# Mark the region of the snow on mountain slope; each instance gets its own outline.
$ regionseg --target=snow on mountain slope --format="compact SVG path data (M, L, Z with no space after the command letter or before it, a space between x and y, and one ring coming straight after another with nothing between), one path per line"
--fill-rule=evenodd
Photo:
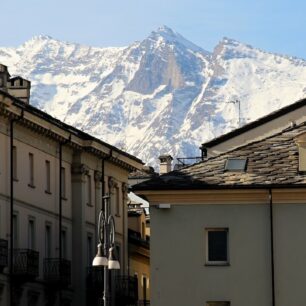
M20 75L32 81L31 104L70 124L88 132L141 158L152 165L156 165L156 158L163 153L170 153L174 156L199 156L198 146L203 142L237 127L239 123L238 104L230 103L239 99L241 103L241 124L257 118L288 104L292 103L306 95L306 61L266 52L224 37L211 54L190 42L174 31L164 26L151 33L145 40L120 48L95 48L59 41L47 36L37 36L17 48L0 48L0 62L8 66L11 74Z

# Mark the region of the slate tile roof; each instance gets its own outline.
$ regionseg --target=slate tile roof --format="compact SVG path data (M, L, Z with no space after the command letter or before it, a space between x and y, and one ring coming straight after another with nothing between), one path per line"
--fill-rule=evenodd
M133 190L174 190L183 189L234 188L265 187L269 186L290 187L306 186L306 174L298 172L299 153L295 138L299 135L306 133L306 122L297 126L290 128L261 140L256 141L192 165L163 175L148 181L133 186ZM224 170L225 163L228 158L247 158L247 162L246 171L241 172L227 171Z

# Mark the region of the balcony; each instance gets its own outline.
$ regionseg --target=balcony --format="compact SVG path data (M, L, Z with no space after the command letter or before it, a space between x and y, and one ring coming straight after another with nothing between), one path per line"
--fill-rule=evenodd
M99 289L103 288L104 280L104 269L103 267L91 266L93 267L88 267L87 274L87 286L93 288L99 288Z
M138 283L136 277L126 276L114 276L110 278L109 288L110 293L115 299L115 306L136 306L138 298ZM87 284L87 288L88 304L93 305L101 305L102 298L103 294L104 272L103 267L89 267L88 270Z
M117 276L115 279L115 290L116 306L120 306L135 305L137 304L138 296L138 284L137 277L129 276Z
M0 272L3 272L4 266L5 268L8 264L8 241L3 239L0 239Z
M45 258L43 264L44 281L53 286L68 287L71 283L71 263L69 260L56 258Z
M36 278L39 274L39 252L29 249L14 249L13 252L13 276L26 281L27 280L32 280Z
M139 300L137 304L137 306L150 306L150 300Z
M130 229L128 229L128 241L131 243L144 247L148 249L150 248L150 237L148 236L146 236L146 239L141 238L141 234L140 233Z

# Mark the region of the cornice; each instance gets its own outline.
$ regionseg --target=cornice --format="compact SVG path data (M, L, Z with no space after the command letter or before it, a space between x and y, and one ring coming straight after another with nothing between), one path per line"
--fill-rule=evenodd
M242 204L246 205L255 204L269 204L269 189L236 189L234 190L230 189L226 190L187 190L175 191L171 190L159 191L136 191L136 194L146 199L150 204L150 206L155 206L160 204L183 205L220 204ZM306 188L286 188L280 189L271 189L272 197L272 204L306 204Z

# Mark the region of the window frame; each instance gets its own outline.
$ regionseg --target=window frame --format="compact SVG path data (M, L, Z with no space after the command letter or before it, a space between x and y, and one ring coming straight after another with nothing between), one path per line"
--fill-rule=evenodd
M13 179L14 181L18 181L18 160L17 147L14 145L12 148L12 157L13 173Z
M247 167L248 158L244 157L246 158L239 157L241 158L236 158L229 157L226 161L224 167L224 171L231 172L245 172ZM231 164L231 162L237 162L235 161L243 162L243 167L237 167L230 166Z
M66 168L62 166L60 171L61 181L61 195L60 195L62 200L67 200L66 193Z
M230 262L229 253L229 228L227 227L211 227L209 228L205 228L205 265L208 266L229 266ZM209 232L218 232L221 231L225 231L227 240L225 241L227 242L226 247L226 254L227 260L225 261L213 260L209 260Z
M45 185L45 193L50 194L51 194L51 164L50 160L45 160L45 173L46 175L45 180L46 178Z
M44 250L45 254L45 258L52 258L52 223L48 221L45 224L45 240L44 238L45 242L45 248ZM47 232L48 232L49 236L48 238L47 235L48 237ZM49 232L47 231L48 228Z
M28 156L29 164L29 181L28 186L32 188L35 188L34 179L34 154L30 152L29 152Z
M28 240L27 245L28 249L33 250L35 250L36 242L36 222L35 217L29 216L28 219Z

